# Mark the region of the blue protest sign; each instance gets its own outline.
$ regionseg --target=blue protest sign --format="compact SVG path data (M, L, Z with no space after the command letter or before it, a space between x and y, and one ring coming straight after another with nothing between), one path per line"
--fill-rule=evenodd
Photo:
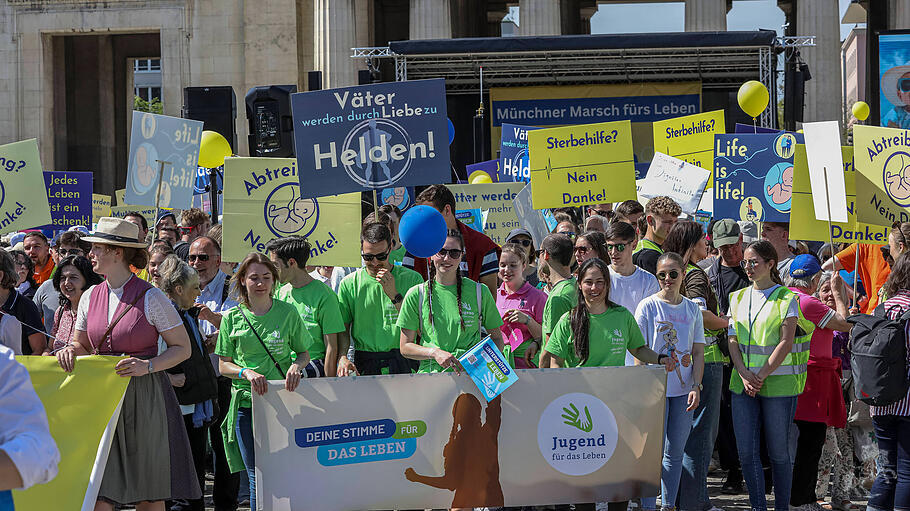
M411 187L395 187L382 189L379 195L380 205L391 205L396 206L403 212L407 210L413 204L416 197L415 194L415 190Z
M44 178L51 215L52 223L38 228L44 230L55 231L66 230L74 226L80 225L90 228L92 223L93 172L44 171Z
M501 133L500 158L501 178L498 182L528 182L530 178L528 144L527 132L541 128L503 123Z
M463 180L459 179L459 183L468 183L472 174L479 170L488 174L493 182L500 182L500 160L496 159L497 160L489 160L467 165L466 166L466 175L469 180Z
M199 121L135 111L133 111L129 159L125 198L126 204L187 209L191 206L198 164L199 147L203 124ZM161 173L160 195L158 197L160 162L166 162Z
M450 182L450 167L444 79L433 79L375 84L292 94L291 99L298 166L302 198L311 198L335 194L400 186L414 186Z
M793 158L797 144L803 143L802 135L783 132L775 134L715 134L714 183L714 217L750 221L789 222L793 186Z
M779 133L783 131L776 129L759 126L755 126L747 124L736 123L734 128L734 133L739 134L766 134Z
M211 192L208 188L210 177L210 171L214 170L216 175L216 185L218 190L223 190L223 167L216 169L210 169L202 167L197 167L194 184L193 195L199 195Z

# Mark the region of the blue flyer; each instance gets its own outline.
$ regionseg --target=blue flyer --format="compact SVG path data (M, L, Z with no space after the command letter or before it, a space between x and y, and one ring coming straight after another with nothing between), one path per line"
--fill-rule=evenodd
M503 123L501 128L500 165L501 172L499 182L528 182L530 178L528 143L528 131L536 130L541 128Z
M458 359L464 369L484 395L488 402L495 398L518 380L517 374L489 336L488 336Z
M484 232L484 227L487 214L479 208L470 208L472 209L457 210L455 214L455 218L476 231L482 233Z

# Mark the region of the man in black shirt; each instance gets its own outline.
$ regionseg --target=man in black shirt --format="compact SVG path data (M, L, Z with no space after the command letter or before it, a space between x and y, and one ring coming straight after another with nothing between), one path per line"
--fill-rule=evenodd
M663 252L661 246L671 229L675 224L681 212L681 208L672 198L665 196L659 196L650 199L645 207L645 216L647 227L644 237L639 241L633 256L633 263L652 274L656 273L657 260Z

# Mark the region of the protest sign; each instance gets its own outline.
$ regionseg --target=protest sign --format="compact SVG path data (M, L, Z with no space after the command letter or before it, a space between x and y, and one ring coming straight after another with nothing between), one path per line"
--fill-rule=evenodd
M116 204L117 206L121 206L126 205L125 198L125 194L126 190L124 189L118 189L114 191L114 196L116 200Z
M488 174L493 182L502 182L509 181L501 175L499 158L494 160L489 160L472 164L466 166L466 174L467 180L458 180L458 184L469 184L470 176L475 172L479 170Z
M392 205L397 207L403 212L413 205L416 198L415 192L412 187L394 187L382 189L378 197L380 206L385 205Z
M840 149L840 130L838 121L803 123L806 156L808 163L815 217L820 220L830 220L836 222L847 222L847 209L845 195L845 184L842 170L844 165Z
M856 125L854 129L854 161L857 173L856 180L856 211L858 221L878 225L890 225L894 222L910 222L910 131L898 129Z
M536 209L616 202L637 198L636 193L631 132L631 125L628 120L605 123L536 130L528 133L529 140L533 204Z
M311 255L307 264L357 267L361 265L359 238L361 219L361 193L354 193L316 198L301 198L296 159L231 157L225 159L224 173L223 260L238 262L251 252L266 252L265 245L270 239L297 235L306 237L311 245Z
M789 133L774 134L720 134L715 136L714 179L714 217L750 221L789 222L793 177L793 154L797 143L802 143L802 136Z
M489 336L487 336L457 360L488 402L500 395L506 389L519 380L514 369L510 366L506 358Z
M460 210L456 210L455 214L455 218L477 232L484 233L485 231L486 218L488 217L489 211L485 211L478 208L469 208L471 209Z
M704 190L711 172L701 167L662 153L658 152L653 157L650 168L645 178L640 181L640 187L638 191L639 200L644 204L651 198L659 196L668 196L675 200L686 214L694 214L698 207L703 194L711 192Z
M791 239L828 242L829 236L828 221L815 218L806 149L805 145L796 145L794 160L794 169L793 192L789 232ZM847 222L832 222L830 231L832 242L858 243L883 245L888 243L889 227L857 222L856 207L856 180L857 174L854 167L854 148L849 146L840 147L843 164L842 170L845 189L847 216Z
M629 500L634 497L659 493L666 374L662 368L640 366L518 371L518 382L488 404L467 376L450 373L311 379L291 393L283 389L284 382L270 382L268 393L253 396L257 489L262 508L280 511L299 509L304 502L318 502L323 510L472 508ZM370 492L349 491L351 481L370 481ZM419 399L402 398L413 394L419 388Z
M755 126L748 124L736 123L734 127L734 133L739 134L778 134L783 132L783 130L776 129L759 126Z
M46 194L41 192L45 187L44 179L36 139L22 141L0 146L0 232L5 233L28 229L50 224L52 220Z
M528 143L528 132L540 128L503 123L501 127L502 136L500 144L500 160L501 178L498 182L514 182L519 181L528 182L530 178Z
M143 112L133 111L125 200L128 204L188 209L191 205L198 166L199 145L204 122ZM168 163L161 167L161 161Z
M725 134L725 121L723 109L699 114L653 122L654 146L655 152L660 152L683 160L691 164L713 172L713 154L714 134ZM708 188L712 187L712 181L709 176Z
M486 184L447 185L456 198L456 210L463 211L478 209L482 212L487 211L483 232L499 245L503 244L506 237L511 230L519 227L518 219L513 209L512 200L523 187L524 183L488 183Z
M31 382L46 411L50 430L60 453L57 476L51 482L13 493L16 509L27 510L50 509L65 511L90 510L94 508L114 432L120 415L120 405L130 379L118 376L113 368L120 358L105 356L92 356L78 357L73 373L65 373L59 366L55 357L25 356L16 358L28 371Z
M532 184L528 183L516 196L513 200L513 209L519 221L520 226L526 229L530 232L535 247L540 247L543 240L550 232L552 228L548 226L547 222L541 210L534 209L532 203Z
M151 227L155 223L156 217L156 208L147 206L125 205L120 206L112 206L110 209L109 216L119 218L124 218L130 213L137 212L143 216ZM179 210L170 210L173 212L179 217Z
M111 216L111 196L102 194L92 194L92 222L97 223L100 218L106 216Z
M334 194L400 186L411 186L450 182L449 138L444 79L384 83L291 94L291 99L298 166L300 171L301 197L305 199Z
M90 229L93 219L93 172L73 172L45 171L44 176L45 185L52 219L52 223L41 228L51 230L65 230L74 226L84 226Z

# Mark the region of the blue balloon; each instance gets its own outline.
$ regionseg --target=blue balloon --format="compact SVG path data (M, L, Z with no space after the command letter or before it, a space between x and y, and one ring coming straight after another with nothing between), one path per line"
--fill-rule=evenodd
M432 207L425 205L412 206L405 212L400 221L399 228L399 237L406 250L417 257L425 258L436 254L444 246L448 231L443 215Z
M453 122L449 119L447 117L448 131L449 145L451 145L454 140L455 136L455 128Z

